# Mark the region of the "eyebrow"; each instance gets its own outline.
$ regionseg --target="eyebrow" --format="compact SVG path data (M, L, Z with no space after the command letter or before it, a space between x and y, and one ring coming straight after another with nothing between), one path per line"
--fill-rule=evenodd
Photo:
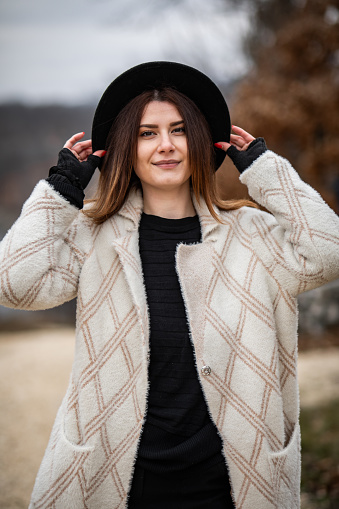
M140 125L140 128L144 127L151 128L155 128L160 127L156 124L144 124ZM185 122L183 120L179 120L181 121L178 121L170 123L170 125L171 127L179 125Z

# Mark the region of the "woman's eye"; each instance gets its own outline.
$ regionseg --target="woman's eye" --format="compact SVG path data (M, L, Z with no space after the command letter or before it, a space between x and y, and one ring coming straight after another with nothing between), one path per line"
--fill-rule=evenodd
M185 133L185 128L183 127L180 127L176 128L172 131L175 133L180 133L178 134Z
M150 131L145 131L141 133L140 136L145 137L151 136L155 134L154 132Z

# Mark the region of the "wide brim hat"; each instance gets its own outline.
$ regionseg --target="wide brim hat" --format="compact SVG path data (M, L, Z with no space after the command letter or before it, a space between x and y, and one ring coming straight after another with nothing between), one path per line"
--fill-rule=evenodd
M222 93L213 81L203 73L194 68L180 63L164 61L154 61L140 64L126 71L115 79L104 92L95 111L92 128L92 140L93 152L102 149L107 149L106 143L109 132L114 121L121 110L134 98L144 91L166 87L171 87L184 94L194 102L206 118L211 131L213 143L221 141L229 141L231 129L230 115L227 105ZM214 148L216 170L220 167L226 155L224 151Z

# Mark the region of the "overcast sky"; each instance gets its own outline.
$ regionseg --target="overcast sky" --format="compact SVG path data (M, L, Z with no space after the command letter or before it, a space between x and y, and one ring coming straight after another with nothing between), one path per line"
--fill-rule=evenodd
M96 102L109 83L119 74L128 68L141 62L155 60L173 60L192 65L204 71L219 83L226 82L244 73L248 65L241 49L242 40L248 29L249 23L248 13L227 7L227 0L4 0L0 0L0 102L17 100L35 104L52 102L78 104L90 101Z

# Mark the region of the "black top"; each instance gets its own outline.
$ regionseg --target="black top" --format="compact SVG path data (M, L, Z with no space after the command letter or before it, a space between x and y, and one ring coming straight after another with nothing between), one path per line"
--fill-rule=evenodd
M150 349L151 353L149 371L150 384L147 416L140 443L137 463L144 468L156 472L178 471L201 462L211 464L221 461L221 441L215 426L211 420L197 374L187 317L175 266L175 256L178 243L193 244L201 241L200 225L198 216L172 220L142 213L139 231L140 237L140 252L148 303L150 320Z

